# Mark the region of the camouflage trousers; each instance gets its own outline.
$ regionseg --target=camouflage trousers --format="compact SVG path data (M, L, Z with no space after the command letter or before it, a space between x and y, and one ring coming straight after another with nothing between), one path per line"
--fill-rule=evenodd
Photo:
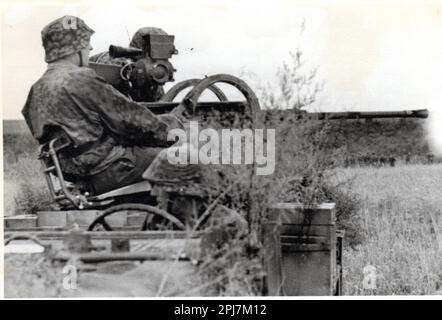
M153 161L162 149L164 148L142 147L135 146L126 148L124 156L115 161L103 171L89 178L85 181L87 189L95 195L106 192L141 181L143 173Z

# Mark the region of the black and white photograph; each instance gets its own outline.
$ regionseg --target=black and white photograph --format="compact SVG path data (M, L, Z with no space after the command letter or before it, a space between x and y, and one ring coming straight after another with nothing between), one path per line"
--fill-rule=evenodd
M215 299L248 299L237 304L222 303L215 308L178 301L164 312L164 316L261 316L273 313L265 303L273 299L389 299L393 297L442 299L442 30L442 1L248 0L38 1L6 1L1 4L1 87L3 143L1 287L5 299Z

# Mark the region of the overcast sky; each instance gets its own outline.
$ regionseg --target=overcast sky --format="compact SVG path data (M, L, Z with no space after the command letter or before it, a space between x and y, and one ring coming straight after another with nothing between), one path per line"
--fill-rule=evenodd
M322 96L320 108L324 110L391 110L427 108L433 111L440 109L442 94L440 87L442 71L442 1L384 1L380 2L318 1L191 1L156 1L144 0L140 6L135 1L109 1L104 5L94 0L94 8L84 1L66 1L62 3L75 3L75 6L61 5L32 6L28 4L2 7L2 85L3 118L21 118L20 112L30 87L45 70L44 52L41 46L40 31L47 23L65 14L77 15L84 19L96 32L92 39L93 54L107 49L109 44L128 45L129 38L138 28L146 26L162 27L167 33L176 35L176 46L180 53L171 60L178 70L176 80L219 73L228 73L239 75L241 71L252 72L260 82L274 81L277 68L288 58L288 53L301 46L310 65L319 67L319 78L325 80L325 90ZM432 122L434 137L442 136L442 131L437 131L442 125L442 116L438 122ZM300 36L300 23L304 20L306 24L305 32Z

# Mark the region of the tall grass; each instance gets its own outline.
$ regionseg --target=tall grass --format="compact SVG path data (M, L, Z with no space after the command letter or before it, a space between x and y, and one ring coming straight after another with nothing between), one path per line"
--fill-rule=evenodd
M442 165L426 165L403 166L392 168L362 168L341 170L340 175L355 177L354 190L362 198L362 204L357 215L362 221L360 230L365 240L361 244L353 249L347 247L344 253L344 272L345 294L350 295L372 294L381 295L410 295L433 294L442 289L442 189L441 185L442 177ZM363 289L363 268L368 265L376 266L377 284L377 290L367 291Z

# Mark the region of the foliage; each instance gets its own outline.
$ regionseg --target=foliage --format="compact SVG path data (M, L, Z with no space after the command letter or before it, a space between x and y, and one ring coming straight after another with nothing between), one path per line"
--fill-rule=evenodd
M263 176L256 176L256 165L222 166L213 170L221 173L222 179L218 182L221 186L220 190L230 190L223 196L222 203L238 216L233 233L225 230L233 223L219 223L217 232L227 234L214 250L210 250L203 269L210 282L218 279L210 288L213 295L260 295L262 291L262 277L263 272L261 263L265 254L260 235L262 223L266 220L269 206L281 202L299 202L306 206L314 206L324 201L335 201L339 198L338 215L341 226L353 231L355 240L358 228L349 222L355 211L358 201L349 190L336 185L326 184L332 174L331 170L335 165L333 160L340 150L333 147L335 137L328 135L330 125L327 121L319 122L312 122L298 116L299 110L312 104L320 91L320 87L315 80L316 70L304 74L305 65L301 60L302 54L300 50L290 56L292 61L284 64L278 73L279 87L267 90L270 86L261 86L258 95L265 108L275 110L269 113L257 116L249 127L256 129L275 129L275 147L276 166L274 174ZM282 117L277 109L283 106L290 108L295 111ZM205 123L206 127L217 128L217 123ZM246 226L238 221L246 221Z

